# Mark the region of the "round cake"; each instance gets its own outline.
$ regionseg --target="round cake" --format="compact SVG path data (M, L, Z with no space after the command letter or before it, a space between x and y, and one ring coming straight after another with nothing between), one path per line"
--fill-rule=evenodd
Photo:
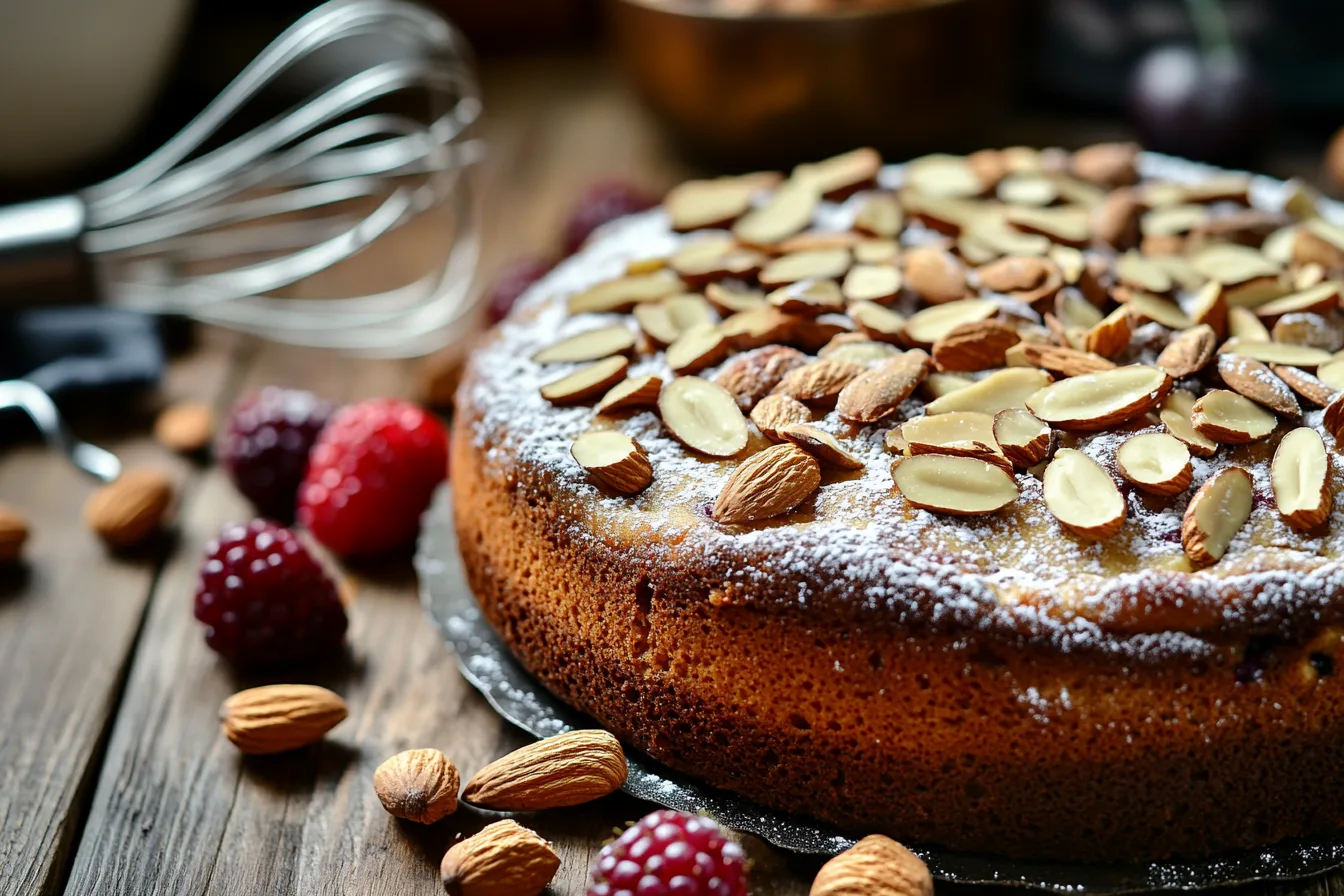
M1336 433L1344 431L1343 227L1301 186L1207 169L1111 143L1077 151L1006 149L885 166L871 149L776 173L689 182L670 192L661 208L615 222L533 288L473 354L458 394L451 455L456 525L470 583L487 617L523 664L557 695L662 763L769 806L913 843L1023 858L1104 862L1199 856L1332 830L1344 822L1344 702L1338 675L1344 589Z

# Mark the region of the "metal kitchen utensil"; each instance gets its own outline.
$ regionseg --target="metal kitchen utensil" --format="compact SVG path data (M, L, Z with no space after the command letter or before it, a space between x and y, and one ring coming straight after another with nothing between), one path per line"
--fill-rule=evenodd
M42 280L76 299L145 311L179 314L291 343L400 355L423 353L461 334L473 323L468 288L476 257L475 198L468 175L483 146L467 134L482 108L465 41L446 20L404 0L332 0L301 18L248 65L210 105L167 143L127 171L78 193L0 209L0 292L32 305ZM355 285L356 295L314 298L314 289L294 287L429 220L441 229L419 239L420 255L413 264L402 247L397 262L362 266L411 279L381 292ZM330 47L339 43L365 63L362 70L321 90L281 115L234 137L238 113L281 76L303 81L331 66Z
M114 454L91 444L77 440L70 435L53 401L42 388L28 381L20 380L0 381L0 410L14 408L24 411L33 421L50 447L65 455L79 468L105 482L110 482L117 478L121 471L120 461Z

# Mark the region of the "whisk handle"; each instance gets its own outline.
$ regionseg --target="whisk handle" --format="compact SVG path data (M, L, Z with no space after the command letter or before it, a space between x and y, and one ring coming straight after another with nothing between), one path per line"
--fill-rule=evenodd
M0 307L27 306L57 302L91 302L96 300L96 292L90 263L80 244L86 225L86 205L79 196L67 195L0 207Z

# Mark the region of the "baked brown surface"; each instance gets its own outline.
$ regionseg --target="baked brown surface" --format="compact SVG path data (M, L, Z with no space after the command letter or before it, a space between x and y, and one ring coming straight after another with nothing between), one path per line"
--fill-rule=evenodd
M728 460L694 456L668 437L653 411L595 416L590 407L554 408L536 390L577 365L548 368L528 359L558 337L610 322L614 315L567 318L563 300L643 259L665 255L679 243L656 213L618 227L559 269L473 357L458 397L452 462L458 532L471 584L489 619L524 663L560 696L662 762L774 807L816 815L861 833L879 830L904 840L1023 857L1104 861L1200 855L1333 828L1344 822L1344 724L1336 691L1342 588L1336 520L1305 534L1282 525L1263 471L1280 435L1198 460L1190 490L1162 501L1126 492L1128 515L1118 534L1094 543L1078 538L1043 510L1038 480L1019 471L1020 499L992 515L961 519L917 509L893 490L884 435L894 422L919 416L918 405L876 426L852 426L827 413L817 421L865 463L857 472L824 468L820 489L789 513L741 526L714 521L712 507L731 471L770 442L753 429L746 449ZM1200 567L1181 551L1180 519L1199 484L1233 464L1256 472L1256 503L1222 560ZM567 454L574 437L594 427L620 428L648 450L654 482L633 498L599 487ZM1162 430L1156 421L1138 419L1097 435L1062 434L1062 442L1100 457L1136 433ZM631 366L630 375L659 371L659 353ZM1340 485L1332 449L1330 482Z

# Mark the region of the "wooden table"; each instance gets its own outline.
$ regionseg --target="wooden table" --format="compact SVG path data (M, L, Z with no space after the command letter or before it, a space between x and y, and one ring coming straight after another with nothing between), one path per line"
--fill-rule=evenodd
M274 896L341 893L404 896L439 892L437 864L450 843L496 817L467 807L433 827L398 823L382 810L370 783L376 765L402 749L433 745L452 757L465 777L527 739L503 723L458 673L454 659L421 611L408 558L348 570L356 592L351 628L352 662L318 680L346 697L351 714L320 746L290 755L244 759L218 734L217 710L225 696L259 681L237 678L205 645L190 608L202 546L227 521L248 518L249 509L218 468L175 457L148 439L149 409L132 414L119 409L105 421L84 421L82 428L132 462L169 468L180 485L174 533L131 555L111 556L80 522L81 507L93 484L35 443L8 447L0 458L0 499L25 511L34 526L23 567L0 570L0 894L91 896ZM487 139L484 280L511 257L551 250L560 221L575 195L597 176L625 176L660 190L693 172L660 140L660 135L599 59L578 57L508 62L486 67ZM206 399L222 413L240 393L270 383L310 388L334 400L413 394L414 364L339 360L333 355L279 347L204 329L195 348L172 363L162 397ZM587 867L611 829L651 808L619 794L581 809L541 813L522 820L554 842L563 862L551 892L581 895ZM817 861L787 856L749 837L756 894L805 894ZM1344 883L1339 876L1284 889L1323 893Z

